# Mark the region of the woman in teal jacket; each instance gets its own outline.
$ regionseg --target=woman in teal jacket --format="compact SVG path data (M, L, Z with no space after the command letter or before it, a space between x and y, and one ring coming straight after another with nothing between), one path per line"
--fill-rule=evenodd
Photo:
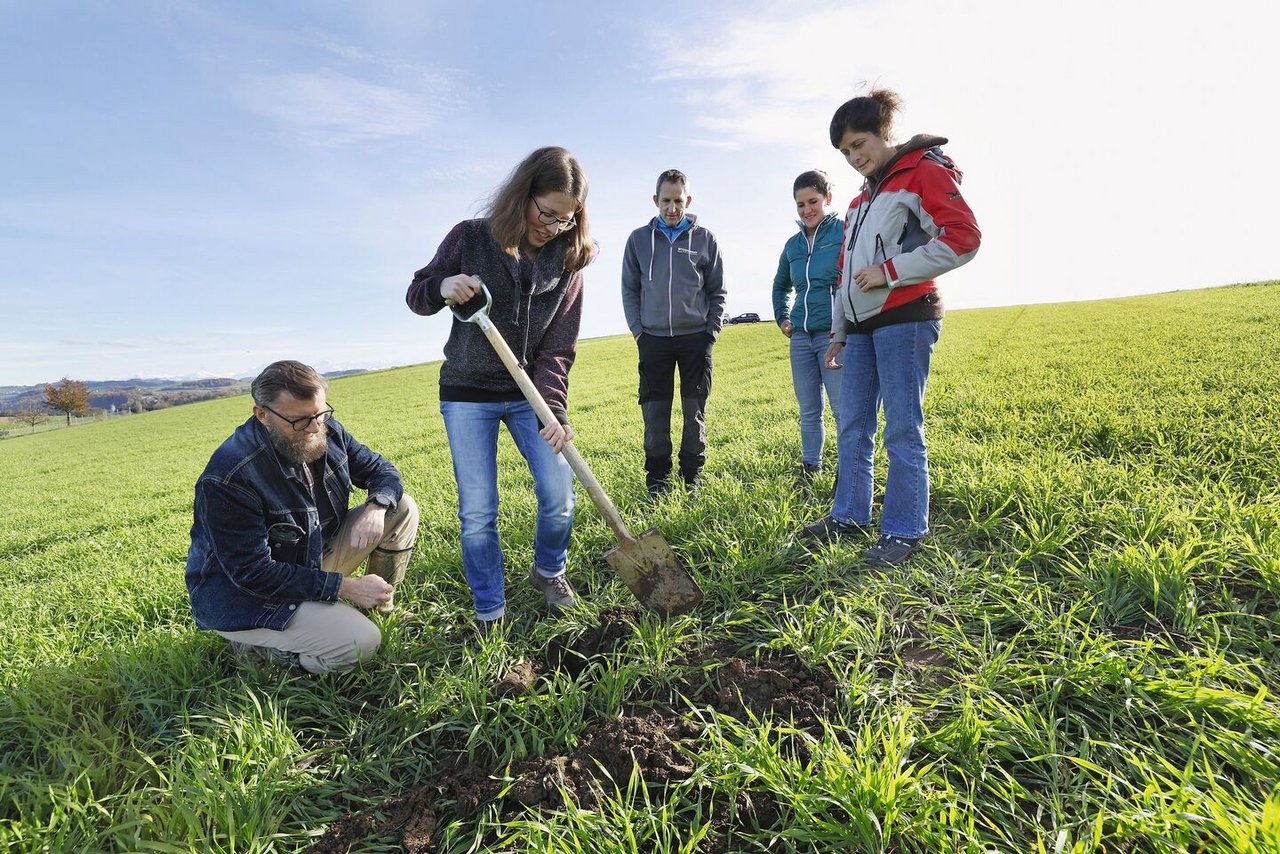
M803 173L794 181L793 190L801 230L785 244L773 285L773 303L775 319L781 330L790 340L790 356L794 389L799 407L803 474L810 477L820 471L825 435L823 415L825 391L835 416L839 406L839 373L825 364L824 357L829 345L834 297L838 284L843 222L839 215L827 210L832 200L831 182L823 171L812 170Z

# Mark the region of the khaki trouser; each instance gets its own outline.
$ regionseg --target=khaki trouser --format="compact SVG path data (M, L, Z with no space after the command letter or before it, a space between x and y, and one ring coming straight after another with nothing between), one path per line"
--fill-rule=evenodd
M293 617L284 630L256 629L217 633L228 640L255 646L297 653L300 666L311 673L342 672L352 669L360 661L369 659L378 649L381 639L380 629L358 609L343 601L329 602L308 601L295 604ZM332 539L326 543L322 563L322 570L351 575L376 547L392 553L412 548L418 527L419 511L412 497L406 494L400 500L395 510L386 514L383 539L362 549L351 547L351 529L367 508L367 504L353 509Z

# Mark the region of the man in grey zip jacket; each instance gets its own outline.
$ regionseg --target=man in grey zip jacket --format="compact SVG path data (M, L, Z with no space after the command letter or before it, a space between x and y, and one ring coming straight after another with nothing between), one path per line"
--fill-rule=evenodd
M693 491L699 485L706 447L705 412L712 376L712 348L723 324L725 296L722 261L714 236L685 211L692 201L686 176L674 168L659 175L653 200L660 213L650 223L632 232L625 248L622 276L622 296L625 318L639 350L639 396L645 427L644 441L646 484L652 499L667 489L672 465L671 414L675 371L678 366L684 424L679 453L679 470L686 487Z

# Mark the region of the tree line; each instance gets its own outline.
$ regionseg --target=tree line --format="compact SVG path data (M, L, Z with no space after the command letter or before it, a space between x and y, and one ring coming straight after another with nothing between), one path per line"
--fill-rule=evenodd
M64 378L58 384L44 384L42 396L28 395L6 408L0 407L0 416L6 416L28 426L31 432L54 413L64 414L68 427L72 424L71 417L94 416L105 413L103 399L109 401L113 413L119 405L121 412L140 413L242 393L247 389L247 384L231 379L214 379L159 388L117 388L93 390L87 382ZM0 426L0 439L6 435Z
M67 426L71 426L71 417L84 415L90 411L89 399L90 395L87 383L69 379L64 377L61 382L54 384L45 384L42 405L53 412L65 414ZM26 404L12 416L19 422L28 425L33 433L36 426L48 419L49 415L40 405Z

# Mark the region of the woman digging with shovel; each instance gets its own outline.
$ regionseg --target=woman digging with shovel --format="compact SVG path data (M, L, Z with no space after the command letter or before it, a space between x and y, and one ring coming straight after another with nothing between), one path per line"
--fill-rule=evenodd
M590 235L586 204L588 184L579 162L562 147L539 148L518 165L491 199L485 217L458 223L443 240L431 262L416 273L405 298L412 312L430 316L447 307L462 306L486 288L492 300L488 315L549 407L554 419L544 425L480 327L455 316L440 373L440 401L458 487L463 566L482 632L499 625L505 614L504 559L498 535L497 441L499 424L505 424L533 477L538 506L530 580L554 612L572 605L576 597L565 573L574 509L573 473L561 452L574 435L567 418L567 376L575 357L582 305L583 269L594 258L597 248Z

